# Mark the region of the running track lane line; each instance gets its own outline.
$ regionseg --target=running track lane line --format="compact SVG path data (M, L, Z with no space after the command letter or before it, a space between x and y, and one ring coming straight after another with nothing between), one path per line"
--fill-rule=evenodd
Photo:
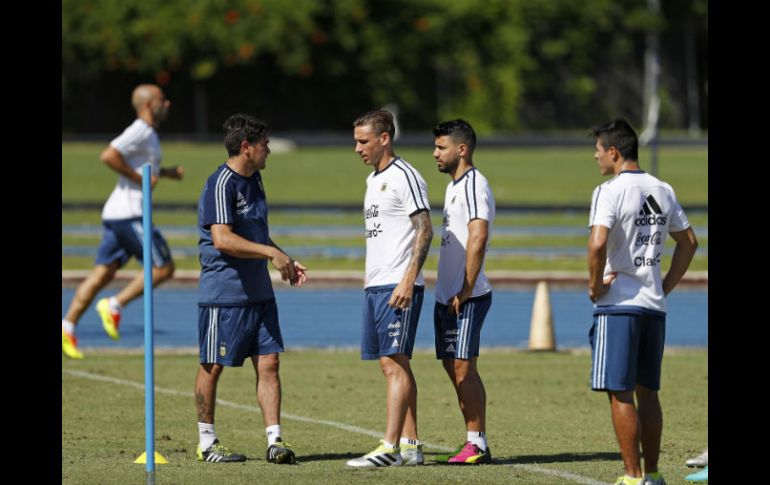
M315 424L320 424L355 433L367 435L377 438L382 438L382 432L375 431L343 423L327 420L323 420L281 412L282 418ZM557 470L549 469L527 464L503 465L538 473L555 476L575 482L587 485L606 485L608 484L587 477ZM75 370L62 370L67 373L74 376L121 385L132 387L144 391L145 386L141 383ZM262 413L258 406L245 405L220 399L217 399L217 404L241 410ZM190 398L194 397L192 392L184 392L171 389L166 389L156 386L155 391L162 394ZM426 447L448 452L454 451L454 448L423 442Z

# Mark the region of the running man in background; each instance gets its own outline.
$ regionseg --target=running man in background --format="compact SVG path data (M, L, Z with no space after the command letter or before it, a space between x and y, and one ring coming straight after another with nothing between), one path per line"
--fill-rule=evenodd
M151 84L143 84L136 87L132 94L132 103L138 118L102 152L100 158L106 165L119 174L118 182L103 208L102 217L104 232L93 269L89 275L78 287L66 315L62 320L62 352L70 358L83 359L83 353L77 348L76 325L99 291L113 280L117 271L134 255L141 263L143 259L143 226L142 165L151 163L151 185L154 189L159 177L181 180L183 176L183 167L160 168L161 148L156 130L167 117L170 102L158 86ZM115 340L120 339L119 328L122 308L143 293L144 277L141 271L124 289L112 297L99 299L96 308L106 333ZM152 267L153 285L157 286L171 278L174 273L174 266L167 243L157 228L152 228Z
M495 201L487 179L473 164L473 154L476 143L476 135L470 124L460 119L440 123L433 129L435 148L433 154L440 172L448 174L451 178L445 193L442 236L435 293L434 320L436 357L441 360L455 390L466 425L467 441L452 454L437 457L435 461L456 464L477 464L490 463L492 459L485 428L486 392L477 368L482 325L492 302L492 288L484 272L484 263L495 215Z
M385 110L374 110L354 120L355 151L366 165L375 169L367 178L364 206L366 250L365 298L363 312L361 354L362 360L378 360L387 382L387 416L385 436L378 448L363 456L346 462L350 467L373 467L423 464L424 458L417 432L417 389L410 362L424 294L424 281L422 270L433 235L425 180L413 166L394 154L392 143L395 128L392 114Z
M657 470L663 421L658 394L665 337L666 297L677 285L686 272L698 246L697 239L670 185L641 170L638 161L638 138L631 126L622 118L594 128L595 155L601 174L612 178L594 189L590 212L588 252L589 280L589 296L594 305L594 322L590 332L592 355L591 386L593 390L607 392L610 401L612 421L624 463L625 475L618 478L616 484L665 485L665 480ZM662 279L660 268L664 244L669 233L676 244L668 273ZM640 443L644 460L644 474L640 462Z
M241 367L246 357L250 358L255 371L257 400L262 413L268 443L266 461L285 465L295 463L295 454L289 443L283 441L280 422L281 388L279 373L279 355L284 349L274 292L267 265L268 260L280 272L282 280L298 287L307 281L306 268L283 252L270 238L268 223L268 209L260 171L264 169L270 150L267 124L251 115L234 114L224 122L225 144L229 158L213 172L204 185L199 201L198 225L201 272L199 287L199 366L195 381L195 403L198 420L199 440L197 455L198 461L215 462L238 462L246 460L246 456L234 453L220 443L214 429L217 384L224 367Z

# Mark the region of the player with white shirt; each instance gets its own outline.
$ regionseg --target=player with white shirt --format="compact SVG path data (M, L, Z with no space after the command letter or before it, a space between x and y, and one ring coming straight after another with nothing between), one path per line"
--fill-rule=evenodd
M483 383L477 369L481 328L492 301L492 288L484 272L484 261L495 216L495 201L487 179L473 164L473 154L476 143L476 133L466 120L456 119L440 123L433 129L435 148L433 154L440 172L449 174L452 179L447 186L444 205L442 238L435 295L434 318L436 357L440 359L454 387L466 425L467 441L451 454L437 457L435 461L456 464L479 464L491 462L491 452L487 443L485 425L486 395Z
M365 164L375 169L367 178L364 211L366 247L365 299L363 313L361 353L362 360L378 360L387 381L387 421L385 435L380 446L370 453L347 462L351 467L372 467L423 464L422 443L418 440L416 420L416 383L409 363L412 353L424 292L422 268L428 252L432 235L426 182L417 170L394 153L392 143L395 128L392 114L384 109L366 113L354 121L355 150Z
M594 303L594 322L590 332L592 355L591 386L593 390L607 392L610 399L612 419L624 464L625 475L618 478L617 484L666 485L657 467L662 429L662 412L658 396L665 335L666 297L677 285L687 270L699 243L670 185L641 170L638 161L638 138L631 126L622 118L593 128L592 134L596 142L595 156L602 175L614 177L593 190L589 226L591 231L588 244L589 296ZM670 233L676 244L668 273L662 278L660 268L664 244ZM644 458L644 475L640 463L640 444Z
M167 115L171 103L157 85L143 84L136 87L132 94L132 103L138 118L103 151L100 158L106 165L119 174L118 182L103 208L102 216L104 231L94 267L89 275L78 287L66 315L62 320L62 351L70 358L83 359L83 353L78 349L75 334L75 326L98 292L114 279L116 271L134 255L141 262L143 258L142 193L142 165L151 163L151 184L153 189L159 177L181 180L183 176L183 167L160 168L161 150L156 129ZM121 291L113 297L101 299L96 306L105 331L114 339L119 339L119 326L122 307L142 294L145 277L140 273ZM153 226L152 246L153 284L158 285L172 277L174 272L174 266L167 243L159 231Z

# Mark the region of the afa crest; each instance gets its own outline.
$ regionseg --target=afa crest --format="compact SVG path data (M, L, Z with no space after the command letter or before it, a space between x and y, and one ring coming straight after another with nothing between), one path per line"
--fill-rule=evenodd
M227 353L225 345L221 345L219 351L220 356L223 357L227 354Z
M381 187L380 190L382 192L384 192L387 188L387 182L384 182Z

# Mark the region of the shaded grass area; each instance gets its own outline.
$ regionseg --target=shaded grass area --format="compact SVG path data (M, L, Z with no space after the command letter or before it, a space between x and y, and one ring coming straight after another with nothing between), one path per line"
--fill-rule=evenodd
M589 204L592 189L606 180L599 174L595 160L593 144L587 138L585 147L551 148L485 148L481 142L474 155L475 164L489 179L497 204ZM351 147L302 148L286 153L272 154L263 173L265 190L271 203L327 203L360 204L364 195L365 179L372 170L363 164L354 152L351 135ZM163 165L184 165L186 179L181 182L162 180L155 189L153 197L156 202L196 202L206 179L227 157L222 144L196 144L180 142L162 142ZM104 202L113 188L118 177L99 160L99 154L106 144L75 142L62 143L62 200ZM659 153L659 176L674 187L681 204L708 204L708 151L701 147L661 147ZM417 168L426 179L431 207L441 207L449 176L438 172L432 154L432 145L421 149L397 149L397 153ZM639 152L642 168L648 168L649 150L643 147Z
M250 458L245 464L199 464L195 459L197 431L192 391L198 356L191 352L158 353L155 364L155 386L175 393L156 392L156 448L171 464L157 466L157 483L212 484L282 483L302 484L355 482L368 483L434 483L543 484L574 483L563 477L546 474L531 467L579 475L603 482L611 482L623 472L610 420L606 395L589 391L590 356L588 352L532 353L483 348L478 364L488 394L487 433L497 465L455 468L438 465L380 470L349 470L343 465L348 458L368 452L377 445L377 438L322 424L291 419L286 414L347 424L382 433L385 419L385 385L377 363L360 361L357 351L292 350L281 356L284 419L282 425L285 438L294 444L301 464L293 467L270 465L264 459L265 447L264 428L254 394L254 373L249 363L242 368L227 368L221 379L217 398L248 408L221 405L217 407L216 430L223 443ZM144 449L144 392L123 383L104 382L69 374L69 370L138 383L143 381L143 357L140 352L123 353L91 351L83 361L62 360L62 484L106 484L143 483L145 466L131 463ZM684 483L685 459L700 452L707 442L708 350L667 350L664 358L661 398L665 419L660 466L669 484ZM463 421L449 381L431 352L416 351L412 364L418 385L418 419L421 440L452 449L465 439ZM426 458L429 463L440 449L426 447Z

